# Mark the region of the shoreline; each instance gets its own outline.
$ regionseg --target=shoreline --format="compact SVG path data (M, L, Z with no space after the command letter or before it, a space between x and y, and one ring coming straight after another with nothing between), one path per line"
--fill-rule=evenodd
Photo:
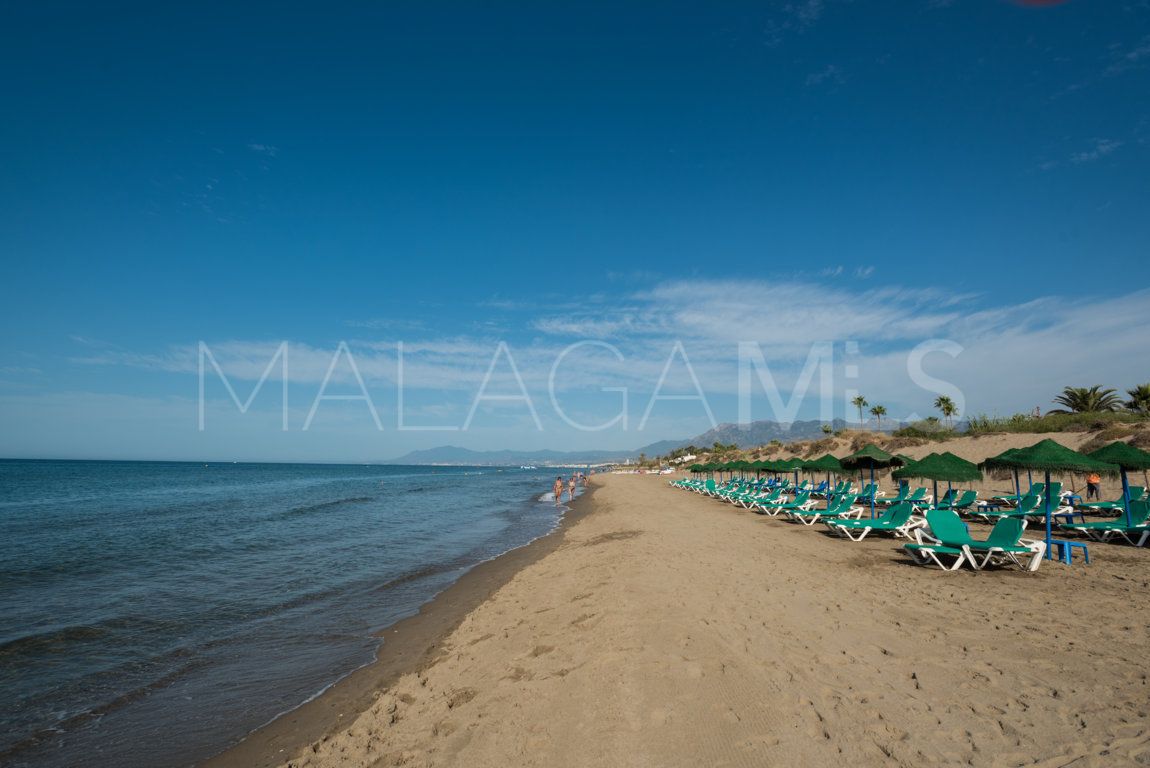
M575 499L567 504L567 510L553 529L531 542L473 566L456 581L421 606L416 614L401 620L379 632L380 643L373 661L349 673L311 698L243 736L239 741L197 764L203 768L269 768L280 765L304 747L344 728L369 709L382 691L394 684L402 675L419 671L436 660L444 639L454 631L470 613L522 570L559 547L570 527L593 511L592 498L598 485L591 484Z
M947 573L913 564L896 538L872 535L860 542L670 487L662 476L604 475L597 479L590 510L550 540L546 556L533 560L473 609L424 659L417 671L401 675L360 714L349 708L332 731L292 752L252 752L251 766L279 758L276 768L342 768L348 765L475 768L620 766L781 765L935 766L1070 765L1095 768L1150 762L1150 732L1142 667L1148 635L1147 550L1118 545L1098 547L1091 565L1048 563L1035 573L1009 567Z

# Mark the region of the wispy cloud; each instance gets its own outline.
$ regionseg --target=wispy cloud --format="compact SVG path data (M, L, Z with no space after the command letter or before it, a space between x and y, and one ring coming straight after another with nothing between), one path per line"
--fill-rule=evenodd
M764 26L767 42L771 45L779 45L789 34L805 32L816 24L823 16L826 10L827 4L824 0L799 0L784 4L774 17L768 19Z
M822 70L808 74L804 83L810 87L828 84L838 85L845 83L845 77L841 68L834 64L828 64Z
M1140 41L1129 47L1115 47L1111 52L1111 62L1105 71L1105 75L1117 75L1144 65L1150 61L1150 35L1146 35Z
M1095 139L1092 148L1075 154L1071 156L1070 161L1076 164L1080 164L1092 162L1111 154L1122 146L1123 142L1111 139Z
M1104 138L1096 138L1091 141L1088 147L1072 153L1063 159L1047 159L1037 163L1036 170L1043 172L1048 172L1066 165L1082 165L1092 163L1112 154L1122 147L1125 142L1116 139Z
M907 363L910 352L928 339L947 339L965 350L956 358L938 354L930 361L931 373L963 389L969 409L986 411L1030 408L1049 399L1058 383L1034 374L1036 361L1046 356L1075 359L1075 367L1116 386L1132 386L1143 373L1128 362L1150 356L1150 340L1142 330L1150 321L1150 291L1094 298L1045 297L1023 304L989 306L983 297L901 285L795 280L698 280L666 281L602 305L535 314L509 336L410 337L403 345L404 382L408 392L423 392L455 414L479 388L501 341L507 341L526 386L546 403L550 374L561 359L558 392L602 392L601 387L624 386L634 393L651 392L674 344L681 341L706 391L728 398L737 391L737 352L739 341L760 344L781 387L793 386L813 344L832 342L840 355L850 341L859 347L851 362L860 372L851 384L884 403L896 418L929 408L925 393L910 379ZM133 367L193 377L198 373L198 347L181 345L156 352L138 353L107 347L87 347L77 364ZM280 342L231 340L210 343L213 354L232 382L247 382L244 392L262 377ZM385 394L397 384L399 351L396 341L349 341L359 369L369 387ZM290 343L290 381L314 395L332 362L337 344ZM491 383L492 391L515 392L515 378L503 359ZM355 385L346 360L335 368L332 385ZM564 359L564 351L588 340L610 344L623 359L601 345L579 346ZM850 269L855 278L873 274L868 266Z
M249 150L270 157L274 157L278 156L279 148L272 145L260 143L250 143L246 145Z
M415 318L372 318L361 320L350 320L346 322L347 327L369 330L378 330L395 332L400 331L409 332L426 328L425 321Z
M812 25L822 16L825 9L825 4L823 0L802 0L798 2L791 3L786 6L787 10L799 24L805 27Z

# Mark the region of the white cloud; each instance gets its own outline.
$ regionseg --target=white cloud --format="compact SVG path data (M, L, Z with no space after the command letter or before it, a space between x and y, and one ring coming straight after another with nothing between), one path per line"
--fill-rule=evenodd
M600 313L574 312L563 316L539 318L532 322L532 327L546 334L563 336L579 339L601 339L624 335L650 334L664 329L656 314L644 310L621 312L608 319L604 319Z
M425 323L421 320L413 318L371 318L363 320L350 320L345 323L349 327L370 330L397 331L411 331L426 328Z
M823 16L826 10L826 0L799 0L786 3L765 22L764 27L767 43L771 45L779 45L789 34L805 32L816 24Z
M1142 65L1145 61L1150 60L1150 35L1147 35L1127 50L1117 46L1112 53L1112 61L1104 74L1111 75L1117 75Z
M1046 297L1023 303L989 307L983 297L909 286L864 284L857 281L695 280L667 281L610 303L527 318L511 336L420 337L404 341L405 391L411 393L411 414L450 419L467 410L501 341L507 341L516 365L546 422L549 374L569 344L586 339L609 343L619 350L622 360L601 346L585 345L572 351L559 367L555 386L572 412L586 412L589 397L606 403L602 387L628 387L637 419L675 343L681 341L705 390L728 406L719 419L734 420L733 403L738 384L738 342L759 342L773 373L785 391L794 384L813 343L833 342L836 356L835 396L840 416L845 388L853 387L886 406L894 419L928 411L933 395L914 384L907 370L908 353L927 339L947 339L965 350L956 358L934 354L926 359L927 372L962 389L970 411L1008 413L1046 403L1081 370L1090 382L1129 388L1147 376L1138 363L1150 356L1150 338L1142 331L1150 322L1150 291L1091 298ZM193 393L198 361L196 345L179 345L158 352L136 353L99 346L76 362L139 368L182 375ZM280 342L231 340L208 344L242 399L263 374ZM379 402L394 404L398 369L396 342L349 341L361 374ZM290 376L293 402L311 402L330 364L338 342L319 344L290 341ZM487 392L516 393L514 374L502 359ZM334 373L331 391L355 391L346 360ZM224 398L222 386L209 369L209 394ZM689 380L678 365L671 386L688 389ZM844 364L858 366L857 379L843 378ZM857 342L859 352L846 358L846 342ZM813 418L814 401L799 418ZM771 417L756 407L754 418Z
M1003 308L975 314L950 327L948 337L960 343L965 349L956 359L941 354L929 358L928 369L932 375L956 384L965 394L969 412L1005 415L1039 406L1046 410L1063 386L1100 383L1121 388L1131 387L1148 376L1139 362L1150 356L1150 340L1142 329L1150 322L1150 291L1141 291L1123 296L1076 300L1049 298L1012 308ZM900 405L903 413L891 414L902 418L915 408L924 416L929 410L928 397L908 380L905 351L899 348L861 362L860 390L879 394Z
M806 86L818 86L828 82L834 84L841 84L845 82L845 77L841 68L833 64L828 64L822 70L808 74L805 81Z
M1114 152L1122 146L1123 142L1110 139L1095 139L1092 148L1072 155L1070 161L1076 164L1080 164L1092 162L1102 158Z
M799 2L791 3L786 6L787 10L797 21L801 25L805 27L812 25L821 17L825 9L823 0L802 0Z
M279 148L275 146L261 143L247 143L247 148L252 151L269 157L276 157L279 152Z

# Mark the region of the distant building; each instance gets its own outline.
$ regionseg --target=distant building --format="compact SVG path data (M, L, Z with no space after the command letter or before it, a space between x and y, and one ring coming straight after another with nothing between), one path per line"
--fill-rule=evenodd
M693 461L698 457L693 454L688 454L672 460L674 464L675 463L679 464L684 463L689 461Z

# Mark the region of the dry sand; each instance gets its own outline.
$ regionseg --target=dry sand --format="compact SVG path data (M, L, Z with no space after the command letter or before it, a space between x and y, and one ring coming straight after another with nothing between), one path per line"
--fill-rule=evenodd
M650 476L600 476L591 512L566 529L554 550L520 570L446 636L440 654L417 671L399 677L352 723L304 747L291 766L655 766L998 765L1085 766L1150 765L1150 549L1095 544L1093 566L1046 563L1034 575L1013 570L947 573L911 565L891 538L850 542L666 486L665 478Z

